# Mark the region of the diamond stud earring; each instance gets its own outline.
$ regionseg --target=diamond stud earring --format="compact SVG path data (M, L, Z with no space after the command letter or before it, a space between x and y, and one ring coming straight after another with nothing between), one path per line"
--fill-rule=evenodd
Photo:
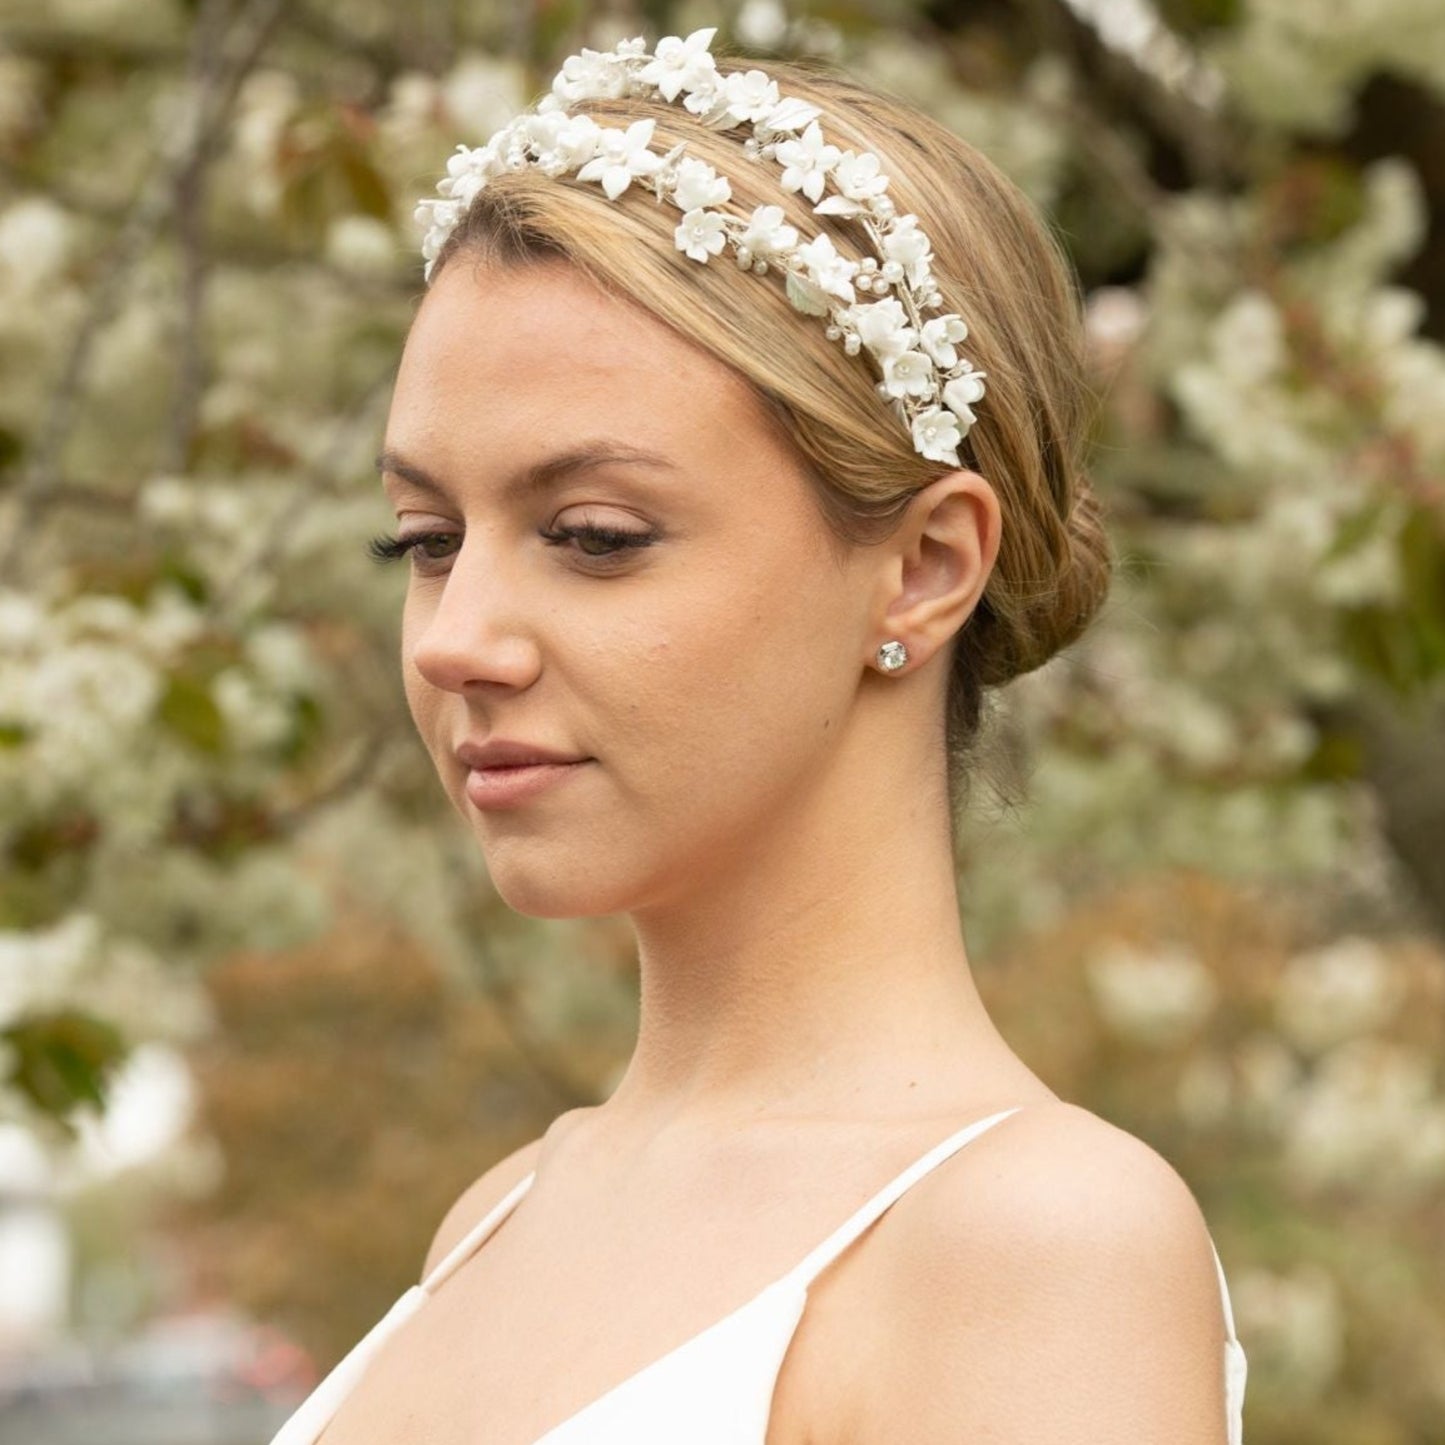
M880 667L886 672L895 672L906 665L908 658L907 649L901 641L891 640L881 645L877 652L877 660Z

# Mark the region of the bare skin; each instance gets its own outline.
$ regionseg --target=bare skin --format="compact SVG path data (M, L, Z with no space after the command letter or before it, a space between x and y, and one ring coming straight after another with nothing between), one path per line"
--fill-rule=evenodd
M948 1401L953 1357L940 1359L927 1418L911 1406L930 1332L951 1319L948 1287L917 1289L919 1270L951 1269L975 1297L995 1289L1025 1300L1045 1268L1075 1264L1033 1248L1039 1272L1013 1279L1019 1198L1038 1199L1032 1233L1057 1239L1062 1171L1103 1158L1102 1194L1132 1170L1151 1215L1178 1220L1192 1301L1177 1325L1165 1304L1143 1310L1153 1334L1173 1328L1181 1360L1221 1339L1217 1289L1193 1198L1153 1150L1057 1098L997 1033L973 984L956 898L940 725L951 641L977 605L997 555L1002 519L994 489L976 472L954 470L919 493L891 539L833 560L809 484L736 376L660 324L557 264L477 275L467 261L445 268L419 310L402 361L387 430L384 484L402 535L447 534L413 554L401 658L410 708L448 795L482 847L493 883L510 907L539 918L628 914L639 942L641 1008L637 1046L619 1086L599 1107L571 1112L468 1189L439 1228L427 1270L527 1172L537 1176L522 1205L383 1351L325 1433L326 1445L425 1440L431 1445L526 1445L783 1274L892 1176L946 1135L1002 1107L1028 1105L921 1182L818 1281L778 1380L767 1445L841 1445L1007 1438L1012 1383L973 1378L966 1400ZM592 760L519 809L481 810L468 799L457 743L494 736L539 743ZM595 440L642 449L666 460L576 469L544 494L507 499L503 484L527 466ZM654 542L607 559L539 539L538 530L579 523L653 534ZM1130 1414L1131 1440L1220 1445L1219 1431L1145 1433ZM872 665L880 642L904 640L911 661L892 677ZM1030 1441L1066 1445L1034 1414ZM969 1349L968 1323L950 1324L956 1348Z

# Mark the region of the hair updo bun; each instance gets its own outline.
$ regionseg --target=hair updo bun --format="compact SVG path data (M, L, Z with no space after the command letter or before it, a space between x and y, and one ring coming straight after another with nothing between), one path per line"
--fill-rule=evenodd
M1098 503L1082 468L1094 403L1085 372L1083 311L1075 273L1051 229L1026 195L983 154L909 102L875 91L820 61L766 61L782 93L817 104L830 143L879 155L897 210L916 214L933 245L932 270L948 310L961 314L969 327L968 354L989 383L959 452L961 464L989 480L1003 512L1000 549L984 595L956 638L945 712L949 791L955 804L964 789L984 710L984 693L1036 668L1080 636L1107 596L1112 558ZM612 294L629 299L740 374L804 464L838 545L879 540L891 531L914 494L951 468L919 455L907 430L877 394L871 366L826 338L821 323L794 310L781 286L728 265L700 266L675 248L676 213L638 187L611 201L593 184L528 168L497 176L478 193L434 260L432 280L459 251L490 265L565 260ZM780 188L776 170L748 160L736 135L710 129L683 107L648 95L586 101L579 107L605 125L653 118L652 149L662 153L680 142L732 184L730 209L746 216L756 205L778 205L803 235L829 234L839 252L855 260L873 253L848 219L815 214L806 196ZM719 55L718 71L747 70L754 62Z

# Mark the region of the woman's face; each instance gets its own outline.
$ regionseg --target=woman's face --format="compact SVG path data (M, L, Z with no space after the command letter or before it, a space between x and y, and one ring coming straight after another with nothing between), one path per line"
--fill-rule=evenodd
M733 373L633 306L608 297L561 263L478 272L461 256L445 267L420 307L405 348L387 424L383 476L401 540L438 533L411 551L401 647L410 710L450 799L475 832L497 890L514 909L536 916L595 916L672 903L739 861L823 780L839 748L872 646L869 561L858 548L839 566L807 481ZM527 800L501 807L478 806L469 795L460 743L512 739L588 759ZM577 525L608 529L642 545L546 536Z

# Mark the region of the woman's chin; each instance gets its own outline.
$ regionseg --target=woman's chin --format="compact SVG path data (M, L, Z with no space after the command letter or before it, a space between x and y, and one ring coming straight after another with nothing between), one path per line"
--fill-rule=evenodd
M489 878L498 897L515 912L529 917L558 919L608 916L628 911L636 890L616 886L606 886L597 878L595 866L580 869L575 876L554 860L532 868L517 860L495 859L489 856L487 860Z

